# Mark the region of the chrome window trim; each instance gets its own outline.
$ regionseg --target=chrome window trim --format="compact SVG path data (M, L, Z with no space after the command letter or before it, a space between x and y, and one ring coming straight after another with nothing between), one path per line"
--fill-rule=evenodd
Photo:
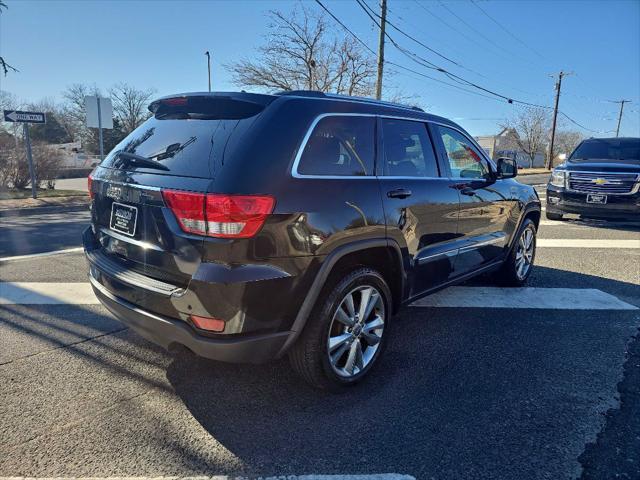
M124 183L125 182L112 181L105 179L98 178L94 180L107 184L112 185L116 185L143 190L154 191L158 192L161 191L161 187L156 187L136 184Z
M432 259L443 256L457 256L459 252L459 248L455 248L448 250L428 255L417 259L419 265L427 262L431 260Z
M354 113L324 113L317 116L313 121L307 131L299 147L295 157L291 172L292 177L300 179L309 178L315 179L319 178L324 179L376 179L376 175L350 175L346 176L332 175L306 174L302 174L297 171L304 151L313 132L318 123L323 119L329 117L363 117L374 118L378 116L374 114Z
M363 117L384 118L417 122L425 124L434 124L449 128L458 132L470 141L470 142L479 152L482 158L486 160L494 170L492 171L497 171L497 167L491 159L487 157L483 149L471 138L463 131L455 126L432 120L420 118L382 114L338 112L326 112L316 116L305 134L296 154L291 170L291 174L293 178L304 179L337 179L341 180L346 179L395 179L418 180L432 180L436 179L451 180L470 180L467 178L445 177L424 177L402 176L394 176L374 175L368 175L356 176L352 175L348 176L309 174L302 174L298 173L298 168L303 153L314 129L321 120L327 117ZM415 112L417 113L425 114L425 112ZM351 102L361 104L363 102Z
M493 238L474 243L470 245L464 246L459 248L459 253L463 253L465 252L474 250L481 247L492 245L496 243L503 242L506 240L506 234L503 232L501 232Z

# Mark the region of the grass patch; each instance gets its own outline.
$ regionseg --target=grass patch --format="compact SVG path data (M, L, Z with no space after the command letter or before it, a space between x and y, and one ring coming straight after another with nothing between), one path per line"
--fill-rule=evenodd
M40 198L66 197L71 196L88 196L87 192L76 190L50 190L44 189L37 191L37 197ZM31 198L32 193L31 189L27 189L23 190L0 190L0 200Z

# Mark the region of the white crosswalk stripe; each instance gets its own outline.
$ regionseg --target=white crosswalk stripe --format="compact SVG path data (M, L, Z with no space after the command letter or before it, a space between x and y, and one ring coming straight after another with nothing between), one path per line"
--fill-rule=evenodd
M577 227L604 228L633 227L640 229L640 222L636 221L605 221L586 219L568 218L565 220L560 221L550 220L541 220L539 225L548 226Z
M639 308L622 301L616 297L596 289L544 288L525 287L521 288L474 287L451 287L417 301L411 305L419 307L496 308L525 309L584 310L635 310Z
M4 257L0 258L0 262L6 262L22 260L27 260L36 258L45 257L57 255L82 252L84 247L75 247L73 248L65 249L34 254L20 255L16 256Z
M539 288L532 287L518 288L476 287L451 287L445 290L415 302L414 306L515 308L532 309L616 309L621 310L636 309L637 307L624 302L609 294L595 289ZM29 282L0 282L0 304L75 305L83 305L100 304L88 283L51 283Z
M536 244L538 248L582 248L605 249L640 249L640 240L630 239L615 240L613 239L560 239L538 238Z
M91 286L88 282L78 283L63 283L25 282L0 282L0 304L24 304L57 305L63 304L70 305L82 305L99 304L98 300L93 293Z

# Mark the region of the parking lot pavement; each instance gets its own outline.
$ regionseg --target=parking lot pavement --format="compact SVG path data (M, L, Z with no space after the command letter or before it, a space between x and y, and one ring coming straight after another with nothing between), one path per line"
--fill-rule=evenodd
M223 364L194 357L184 351L169 356L114 320L101 306L72 293L86 288L86 266L81 252L0 263L0 363L0 476L310 475L315 474L402 474L420 478L602 478L602 472L640 478L640 400L637 342L630 342L640 327L640 248L539 247L529 290L504 290L485 277L439 294L438 305L409 307L396 317L385 357L370 380L343 395L322 394L306 386L291 372L285 359L257 366ZM638 237L634 226L615 224L600 226L578 220L560 224L541 224L540 239L633 240ZM33 304L24 293L54 295L41 284L54 283L66 294L58 304ZM479 295L487 300L478 306ZM371 478L412 478L385 476Z

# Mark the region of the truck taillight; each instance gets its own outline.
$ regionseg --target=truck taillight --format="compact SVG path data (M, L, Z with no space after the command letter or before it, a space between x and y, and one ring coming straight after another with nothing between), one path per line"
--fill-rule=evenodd
M240 195L206 194L172 190L162 190L163 198L176 217L183 231L195 234L223 238L249 238L257 234L263 225L268 215L272 213L276 201L272 196L256 195Z

